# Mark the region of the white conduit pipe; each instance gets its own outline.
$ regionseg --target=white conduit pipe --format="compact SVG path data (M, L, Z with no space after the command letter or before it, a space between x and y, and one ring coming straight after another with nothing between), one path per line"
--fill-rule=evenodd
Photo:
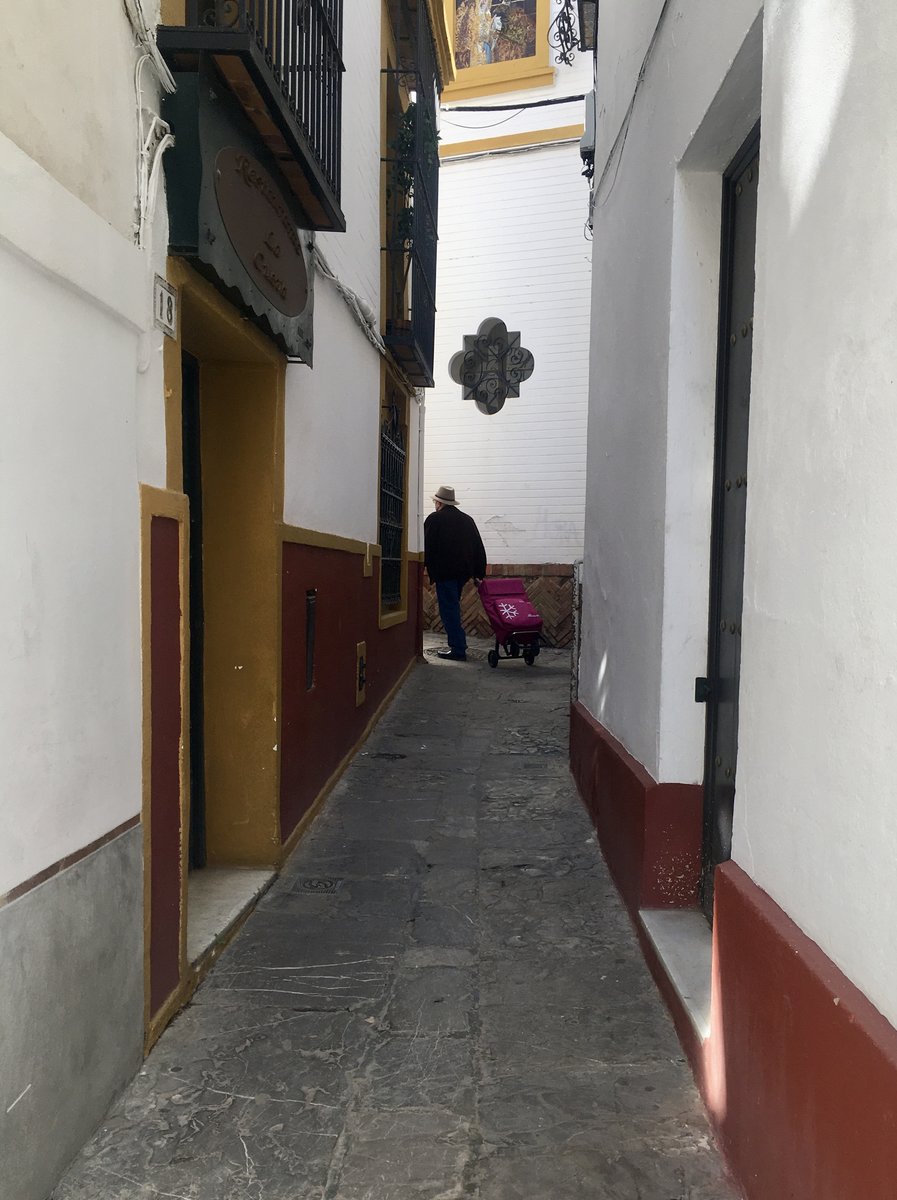
M175 92L176 86L174 79L158 48L154 31L150 26L143 8L143 0L123 0L125 10L139 44L152 64L160 84L167 93L171 94Z
M340 280L332 270L323 254L316 243L312 243L316 269L335 286L338 292L349 308L356 322L380 354L385 356L387 352L385 344L378 330L375 315L367 302Z

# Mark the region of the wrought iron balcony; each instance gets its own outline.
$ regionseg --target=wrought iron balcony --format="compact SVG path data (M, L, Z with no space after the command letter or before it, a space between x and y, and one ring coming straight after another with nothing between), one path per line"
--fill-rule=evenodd
M432 387L435 337L439 162L436 110L438 80L433 40L426 3L419 2L415 10L404 8L398 43L401 62L398 69L388 72L395 107L403 112L387 161L388 185L387 238L389 301L384 342L412 383L419 387ZM402 95L411 99L403 105Z
M174 71L196 70L203 54L209 56L275 158L308 217L311 228L344 231L346 222L340 207L341 167L342 36L343 0L186 0L185 26L160 26L157 44Z

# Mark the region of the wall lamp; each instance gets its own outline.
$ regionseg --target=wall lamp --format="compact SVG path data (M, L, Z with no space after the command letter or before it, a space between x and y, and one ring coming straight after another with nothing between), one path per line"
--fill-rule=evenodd
M556 52L556 62L569 66L573 64L576 50L591 51L595 50L598 6L598 0L556 0L560 9L549 27L548 38L549 44Z
M599 0L577 0L579 32L579 46L581 50L594 51L596 47Z

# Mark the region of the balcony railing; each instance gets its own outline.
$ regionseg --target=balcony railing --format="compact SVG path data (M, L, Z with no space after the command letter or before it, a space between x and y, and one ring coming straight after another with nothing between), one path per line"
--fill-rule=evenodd
M308 214L310 226L321 229L345 229L345 222L340 206L341 177L342 41L343 0L186 0L186 26L159 28L158 43L173 69L193 70L199 53L209 53L234 94L283 168L284 174Z
M416 386L432 387L435 337L439 161L436 115L437 75L433 41L426 4L422 3L405 19L416 26L404 41L409 51L397 70L389 72L392 92L414 97L405 108L397 143L391 147L386 167L391 179L404 178L410 184L403 196L401 187L392 186L387 219L387 244L390 309L386 321L385 341L395 359Z

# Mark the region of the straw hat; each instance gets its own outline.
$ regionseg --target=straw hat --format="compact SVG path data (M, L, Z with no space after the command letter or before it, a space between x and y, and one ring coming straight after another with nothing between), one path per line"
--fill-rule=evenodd
M446 505L456 506L458 502L455 498L454 487L440 486L432 498Z

